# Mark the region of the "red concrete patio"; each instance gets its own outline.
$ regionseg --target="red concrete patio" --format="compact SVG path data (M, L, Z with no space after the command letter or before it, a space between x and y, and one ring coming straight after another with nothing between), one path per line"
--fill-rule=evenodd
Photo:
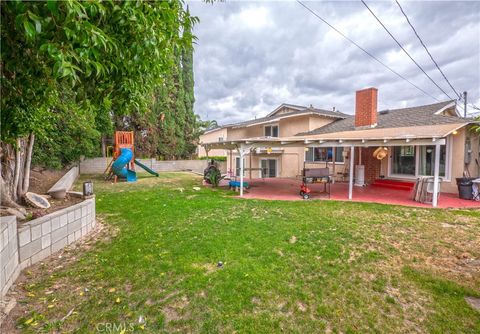
M243 198L274 200L303 200L299 195L301 180L282 178L267 178L265 179L244 179L250 185L249 189L245 189ZM367 187L360 187L354 186L352 201L361 202L369 202L407 206L431 208L431 204L427 204L421 203L411 200L409 191L366 186ZM480 202L469 200L459 199L457 194L441 193L438 204L438 208L476 208L480 209ZM337 200L348 201L348 183L343 183L337 182L331 185L331 191L330 200ZM315 192L323 190L323 184L308 184L309 188L312 189L311 200L328 200L328 194L316 194Z

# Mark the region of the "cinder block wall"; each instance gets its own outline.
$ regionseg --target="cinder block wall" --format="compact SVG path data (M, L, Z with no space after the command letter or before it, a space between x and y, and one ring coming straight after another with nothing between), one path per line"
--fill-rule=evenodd
M172 160L164 161L153 159L137 159L143 164L157 172L185 171L190 170L199 173L203 173L203 171L207 166L208 162L205 160ZM105 170L111 158L89 158L91 159L86 159L80 163L80 174L102 174ZM226 162L218 162L218 166L222 173L226 173L227 167ZM140 173L146 172L141 168L136 165L136 171Z
M31 221L19 228L18 232L19 248L19 259L21 269L33 264L47 257L53 253L72 243L88 233L95 227L95 199L91 198L75 205Z
M47 257L61 249L67 245L76 241L90 232L95 226L95 198L89 198L80 203L28 222L17 228L17 222L15 216L1 217L0 252L1 250L0 267L0 298L3 298L21 270Z
M0 217L0 300L4 296L12 284L18 276L19 272L18 240L17 239L17 224L15 216L9 216L7 217Z

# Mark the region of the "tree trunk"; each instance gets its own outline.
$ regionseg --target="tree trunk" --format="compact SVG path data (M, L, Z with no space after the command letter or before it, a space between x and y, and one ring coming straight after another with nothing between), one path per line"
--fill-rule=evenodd
M12 207L19 207L18 203L21 202L23 194L28 191L31 165L31 159L33 151L34 137L32 133L27 140L23 138L18 139L16 147L11 144L0 142L0 158L1 162L0 175L0 185L1 205Z
M20 178L20 171L21 153L20 148L21 144L21 140L17 138L17 146L15 149L16 154L15 157L15 167L14 178L13 189L18 189L18 186ZM15 201L17 200L17 195L16 191L13 195L12 193L13 197L12 200Z
M25 163L23 177L23 186L22 193L19 194L19 196L23 196L27 191L28 193L30 178L30 173L32 156L35 137L34 133L31 133L29 137L28 146L25 155Z
M105 136L102 136L101 139L101 143L102 157L106 157L106 140Z

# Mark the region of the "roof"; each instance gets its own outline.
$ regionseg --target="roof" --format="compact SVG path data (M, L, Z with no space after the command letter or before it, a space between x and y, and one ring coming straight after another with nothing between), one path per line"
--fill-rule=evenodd
M274 115L285 107L290 109L299 110L303 110L307 108L304 106L297 105L291 104L283 103L275 109L270 113L267 116L267 117L272 116Z
M359 128L355 128L355 116L351 115L344 119L333 122L312 131L298 134L300 136L336 133L337 135L341 132L364 131L372 131L376 129L398 128L407 127L416 127L433 126L445 124L465 123L465 119L454 116L439 115L438 113L455 106L455 101L445 101L438 103L414 107L379 111L377 117L377 126L371 129Z
M456 118L458 122L433 125L415 126L409 126L390 128L379 128L355 130L336 132L305 135L305 136L300 137L309 140L379 140L425 138L442 138L461 128L470 122L461 122L461 119Z
M283 104L273 112L267 116L251 120L235 123L224 125L223 128L230 127L238 128L239 127L246 127L259 124L266 123L274 122L279 120L285 118L302 115L307 115L309 114L334 118L343 119L350 116L341 112L340 112L309 107L305 107L295 106L298 110L291 112L279 114L274 114L281 108L286 107L291 108L292 105Z

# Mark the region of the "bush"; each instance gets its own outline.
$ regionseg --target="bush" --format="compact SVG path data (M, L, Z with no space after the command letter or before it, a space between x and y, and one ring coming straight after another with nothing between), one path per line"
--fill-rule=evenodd
M213 159L215 161L227 161L227 157L225 156L211 156L207 157L201 157L197 159L202 160L211 160Z

